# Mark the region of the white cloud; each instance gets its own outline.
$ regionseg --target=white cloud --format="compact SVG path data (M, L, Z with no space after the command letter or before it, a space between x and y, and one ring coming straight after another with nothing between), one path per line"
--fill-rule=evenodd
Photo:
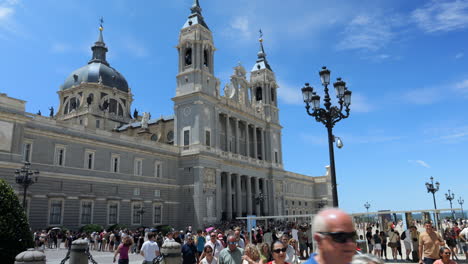
M464 57L464 53L460 52L461 53L457 53L455 56L455 59L460 59Z
M443 95L443 94L440 88L434 87L430 87L432 88L427 88L415 89L408 92L403 95L403 100L404 100L410 103L422 105L425 105L434 103L442 99Z
M386 19L382 16L362 14L353 18L342 33L342 41L339 42L336 47L339 50L348 50L359 49L371 51L376 51L384 47L394 38L395 34L392 27L400 23L397 19L390 18Z
M461 82L455 84L454 88L455 92L459 93L463 95L468 95L468 79L464 79L466 80L460 81Z
M429 166L425 161L421 160L408 160L408 162L419 165L426 168L430 168L430 164Z
M245 16L236 16L232 18L229 24L229 28L224 32L228 37L237 39L243 41L250 41L253 35L252 30L250 26L250 21L249 17L244 15Z
M2 22L2 23L7 20L11 18L14 12L14 9L10 7L0 6L0 22Z
M370 112L373 108L373 106L369 104L369 103L366 97L358 93L353 93L351 97L351 105L350 107L352 112L356 112L365 113Z
M304 102L302 98L302 93L300 87L301 86L295 87L291 85L286 84L282 82L279 82L278 96L281 101L287 104L297 105L301 105L305 103Z
M20 2L19 0L9 0L1 2L0 3L0 38L7 39L13 34L13 35L17 35L20 33L18 29L18 25L16 23L14 19L15 11L15 9Z
M446 32L460 29L464 29L468 27L468 1L460 0L448 1L432 0L423 7L415 10L412 13L412 17L421 29L428 33L441 32Z
M51 48L51 52L56 53L64 53L68 52L72 50L72 46L68 44L64 43L57 43L59 42L52 44Z

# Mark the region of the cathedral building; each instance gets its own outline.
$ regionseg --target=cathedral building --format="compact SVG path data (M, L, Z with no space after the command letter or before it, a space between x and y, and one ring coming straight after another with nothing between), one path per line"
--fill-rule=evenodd
M174 115L153 118L147 113L131 113L133 96L127 81L122 74L112 67L106 56L108 48L104 41L102 25L97 40L92 47L92 56L88 64L72 72L60 87L58 109L45 116L25 112L25 102L0 93L0 177L8 181L21 197L24 190L15 183L14 171L29 161L32 169L40 171L39 180L27 190L27 213L33 229L51 226L63 226L74 229L90 223L105 226L122 224L131 228L162 225L202 227L211 223L248 215L258 216L312 214L325 204L331 204L330 176L313 177L285 171L283 167L282 148L277 91L278 87L273 69L268 62L262 39L258 54L252 56L252 67L249 73L242 65L235 66L229 82L220 92L220 81L215 75L214 63L215 49L212 33L204 19L199 2L195 0L188 18L180 31L177 48L178 70L174 102Z

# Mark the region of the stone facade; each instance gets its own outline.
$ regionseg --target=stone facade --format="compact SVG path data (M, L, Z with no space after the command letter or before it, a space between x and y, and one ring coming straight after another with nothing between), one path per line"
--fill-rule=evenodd
M247 71L240 65L235 66L230 81L220 93L220 82L214 75L214 44L212 35L201 14L201 9L196 0L192 12L180 33L178 49L179 69L174 107L174 116L151 119L149 114L130 113L133 96L124 79L105 59L107 48L104 43L101 26L99 38L93 47L93 57L88 65L71 74L59 92L60 106L57 112L48 117L25 113L25 102L0 93L0 176L12 184L20 196L22 192L14 181L14 172L26 161L31 162L31 167L40 171L40 180L28 189L27 210L33 229L51 226L65 226L72 229L91 223L107 226L118 223L133 227L167 224L177 227L192 225L196 228L223 219L232 219L238 216L259 215L309 214L317 210L319 202L331 203L330 180L328 176L312 177L285 171L283 166L280 123L275 75L267 61L262 40L256 62L247 80ZM97 74L95 80L83 75Z

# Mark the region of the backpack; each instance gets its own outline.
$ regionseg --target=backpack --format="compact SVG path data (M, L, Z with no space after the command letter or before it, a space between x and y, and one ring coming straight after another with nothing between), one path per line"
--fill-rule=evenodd
M406 231L404 231L403 233L402 231L401 240L404 240L406 237Z

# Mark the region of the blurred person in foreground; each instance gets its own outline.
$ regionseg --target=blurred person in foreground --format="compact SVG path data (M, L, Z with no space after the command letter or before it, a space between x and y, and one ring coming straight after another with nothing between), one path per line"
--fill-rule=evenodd
M313 226L314 230L313 237L316 242L317 248L317 253L314 253L304 264L346 264L350 263L356 251L356 231L351 216L345 212L337 208L327 208L318 212L313 221Z
M368 254L363 254L361 255L355 255L352 260L351 264L384 264L384 261L381 259L375 256Z

